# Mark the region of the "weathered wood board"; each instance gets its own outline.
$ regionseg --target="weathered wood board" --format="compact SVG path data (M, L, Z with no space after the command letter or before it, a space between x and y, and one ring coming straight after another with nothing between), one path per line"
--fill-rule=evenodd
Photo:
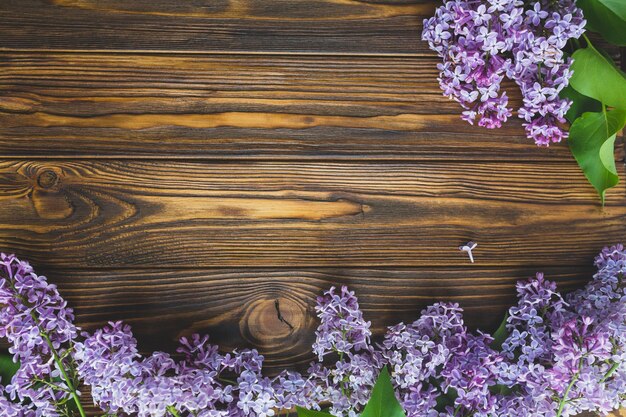
M0 249L27 259L60 288L76 311L78 323L90 329L114 319L132 323L142 350L174 350L177 337L194 332L208 333L225 348L256 347L266 356L270 369L307 366L316 323L313 308L316 296L331 285L347 284L356 291L377 336L389 325L416 318L421 308L440 299L461 303L469 326L492 330L514 298L514 282L543 270L565 290L580 287L593 274L592 259L603 245L626 240L626 181L611 191L603 208L563 143L543 150L527 140L517 118L501 130L486 130L460 122L458 105L442 97L437 82L436 58L419 38L423 21L437 6L433 1L265 0L173 1L69 0L0 0ZM471 239L478 241L475 264L470 264L457 246ZM616 153L619 176L625 177L623 142ZM519 103L519 94L510 89L511 101Z

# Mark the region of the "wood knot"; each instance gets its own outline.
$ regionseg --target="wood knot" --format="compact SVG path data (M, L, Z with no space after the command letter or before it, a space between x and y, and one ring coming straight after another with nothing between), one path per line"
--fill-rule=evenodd
M59 181L59 177L57 173L52 170L47 169L38 175L37 179L37 183L41 188L45 189L49 189L55 187Z
M64 189L60 185L62 176L56 170L49 168L39 170L33 177L37 180L31 196L32 203L38 216L44 219L56 220L67 219L73 214L74 208Z
M240 323L241 334L246 340L262 350L279 350L291 348L292 338L298 338L298 333L306 329L306 305L285 295L273 298L269 297L255 301L248 305Z

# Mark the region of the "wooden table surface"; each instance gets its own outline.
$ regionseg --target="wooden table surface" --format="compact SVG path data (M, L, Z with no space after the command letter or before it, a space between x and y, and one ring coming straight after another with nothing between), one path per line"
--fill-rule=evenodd
M604 209L564 144L539 149L525 137L519 119L500 130L484 130L459 121L459 106L443 97L437 83L437 59L420 38L423 18L432 15L436 2L331 0L135 0L0 0L0 250L17 253L56 283L76 311L79 324L90 330L111 319L130 322L143 350L173 350L178 337L194 332L207 333L224 348L256 346L266 357L270 369L306 366L317 323L313 311L315 297L332 285L347 284L356 291L376 334L398 321L415 319L423 307L438 300L460 302L470 326L492 331L514 299L514 282L542 270L565 291L582 285L591 277L593 257L604 245L626 240L626 188L623 144L618 144L618 170L623 182L609 193ZM475 265L457 250L459 245L472 239L478 242Z

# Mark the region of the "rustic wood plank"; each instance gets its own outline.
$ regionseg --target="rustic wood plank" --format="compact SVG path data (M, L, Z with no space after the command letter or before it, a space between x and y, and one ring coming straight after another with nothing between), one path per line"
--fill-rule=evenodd
M230 55L226 56L182 56L87 54L12 54L0 54L0 144L6 157L99 157L303 159L506 160L530 160L573 161L565 143L539 149L525 136L519 119L515 118L503 129L491 130L471 126L460 120L460 106L442 96L437 81L436 59L385 57L325 57ZM508 95L519 104L519 95L513 87Z
M386 326L415 320L424 307L438 301L458 302L465 310L466 322L473 328L492 330L497 327L505 311L515 300L515 281L535 275L536 268L487 268L469 265L463 268L379 269L328 268L296 270L292 269L250 269L172 270L163 268L94 270L58 269L36 264L38 272L47 274L50 281L58 284L63 295L75 309L78 323L86 329L94 329L111 320L123 320L131 325L143 351L163 350L174 352L178 337L196 332L210 335L212 340L227 349L255 346L266 358L270 371L293 366L302 367L312 359L310 348L315 336L314 331L318 323L314 312L315 298L332 285L347 285L357 293L366 319L371 320L374 334L378 337L384 333ZM592 276L591 258L585 267L548 268L544 271L564 292L581 286ZM278 319L276 300L283 320Z
M1 162L0 247L21 252L33 261L73 267L152 266L275 266L466 266L467 260L456 247L469 239L478 241L477 264L483 266L586 265L600 247L626 237L626 196L624 183L610 191L604 209L575 164L469 163L374 164L362 163L230 163L149 161L27 161L9 160ZM624 165L619 165L619 174L624 177Z
M423 19L431 15L437 2L408 0L364 1L332 0L225 0L172 2L168 0L143 0L130 2L122 0L3 0L0 10L0 49L116 50L189 51L213 52L226 51L337 53L392 53L419 54L427 51L427 46L420 39Z

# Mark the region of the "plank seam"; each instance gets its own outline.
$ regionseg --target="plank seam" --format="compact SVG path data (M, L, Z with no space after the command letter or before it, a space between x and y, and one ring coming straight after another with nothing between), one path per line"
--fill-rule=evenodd
M182 51L168 50L100 49L49 49L35 48L31 49L23 48L4 48L0 47L0 55L16 53L33 54L41 53L46 54L54 53L63 54L83 54L88 55L99 54L122 55L153 55L157 56L166 55L179 56L190 55L194 56L205 55L240 55L263 56L299 56L322 57L362 57L401 58L422 58L426 57L435 60L439 60L434 53L390 53L350 52L282 51L222 50L210 50L202 51L186 50Z
M287 267L262 265L229 267L219 266L189 267L172 265L159 268L158 272L166 272L170 271L181 272L224 271L258 270L263 272L274 271L278 272L285 271L293 271L312 272L340 270L350 270L405 271L409 270L422 271L438 270L447 271L487 271L491 272L501 270L536 269L538 273L542 270L559 270L564 267L574 270L579 270L580 268L593 269L592 259L587 263L574 264L570 263L552 263L548 266L542 265L518 265L488 264L477 267L454 265L445 266L439 265L423 265L415 266L407 265L381 266L373 265L351 266L342 265L332 266L295 266ZM55 265L45 265L46 270L51 272L62 271L80 272L121 270L132 272L155 271L156 268L149 266L142 267L134 266L103 266L81 267L67 267ZM37 261L32 263L37 266Z
M529 165L538 163L547 165L552 164L557 165L572 166L573 160L554 159L554 161L543 159L478 159L474 160L470 159L461 160L452 158L423 158L425 159L407 157L389 158L370 157L360 154L343 157L327 157L316 155L309 157L298 156L294 157L285 156L259 157L226 156L218 158L207 156L179 156L173 155L155 156L95 155L90 156L76 155L21 155L0 155L0 160L36 160L40 161L53 160L57 162L74 162L100 160L119 160L127 162L135 160L143 162L160 162L171 160L175 162L185 162L194 163L203 162L208 164L223 165L240 162L245 163L275 163L279 164L292 163L310 164L314 163L367 164L377 165L394 164L428 164L451 163L463 165L490 164L500 164L505 163Z

